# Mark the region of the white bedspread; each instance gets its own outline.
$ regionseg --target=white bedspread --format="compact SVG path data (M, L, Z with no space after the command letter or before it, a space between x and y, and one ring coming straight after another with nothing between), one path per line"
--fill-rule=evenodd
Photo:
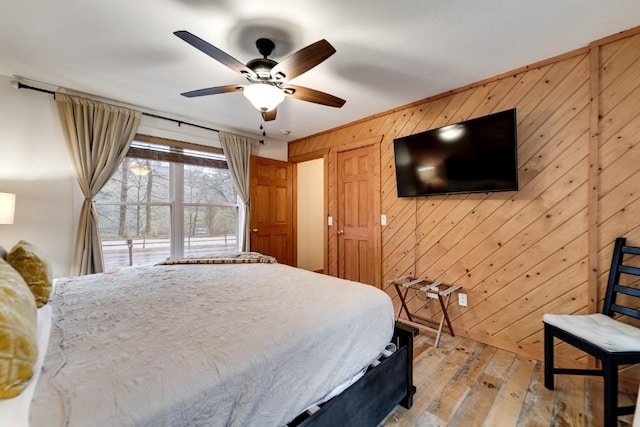
M31 427L48 426L100 426L276 426L285 424L341 383L347 381L376 357L390 340L393 332L393 310L390 298L383 292L370 286L342 280L278 264L237 264L233 265L178 265L134 267L111 274L94 275L58 281L51 304L54 308L53 325L48 353L31 408Z

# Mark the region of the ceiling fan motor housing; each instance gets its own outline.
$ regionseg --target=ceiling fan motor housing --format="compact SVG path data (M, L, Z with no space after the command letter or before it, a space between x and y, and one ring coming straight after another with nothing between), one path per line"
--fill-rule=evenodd
M271 70L277 63L276 61L266 58L257 58L249 61L246 65L249 68L254 71L259 78L269 80L271 79Z

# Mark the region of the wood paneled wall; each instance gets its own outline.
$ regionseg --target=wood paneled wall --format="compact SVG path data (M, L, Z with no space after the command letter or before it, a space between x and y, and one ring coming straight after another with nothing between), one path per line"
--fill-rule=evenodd
M599 309L608 270L613 242L617 236L627 236L632 244L640 244L640 27L594 42L591 46L431 98L290 143L289 158L303 157L309 153L329 151L381 136L381 214L387 215L388 225L382 227L382 287L398 302L394 289L383 283L388 279L405 275L415 275L462 285L468 296L468 307L451 306L450 313L455 330L476 340L540 359L542 355L542 314L546 312L565 313L586 313ZM394 138L516 107L517 112L519 192L400 198L396 194L393 142ZM571 348L560 345L563 359L586 363L586 359ZM335 273L335 233L329 230L329 271ZM424 315L436 314L417 297L413 296L409 304ZM334 215L335 202L328 200L329 215Z

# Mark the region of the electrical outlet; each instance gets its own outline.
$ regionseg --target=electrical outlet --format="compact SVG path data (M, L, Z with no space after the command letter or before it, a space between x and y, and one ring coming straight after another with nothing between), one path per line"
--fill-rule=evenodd
M467 307L467 294L463 293L458 293L458 302L459 306Z

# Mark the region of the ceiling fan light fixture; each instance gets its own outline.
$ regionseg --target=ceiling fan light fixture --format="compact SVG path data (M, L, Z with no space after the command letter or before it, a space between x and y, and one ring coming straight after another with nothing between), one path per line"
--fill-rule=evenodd
M244 88L243 93L245 97L249 100L256 109L263 112L270 111L277 107L285 98L283 91L277 87L269 83L254 83Z

